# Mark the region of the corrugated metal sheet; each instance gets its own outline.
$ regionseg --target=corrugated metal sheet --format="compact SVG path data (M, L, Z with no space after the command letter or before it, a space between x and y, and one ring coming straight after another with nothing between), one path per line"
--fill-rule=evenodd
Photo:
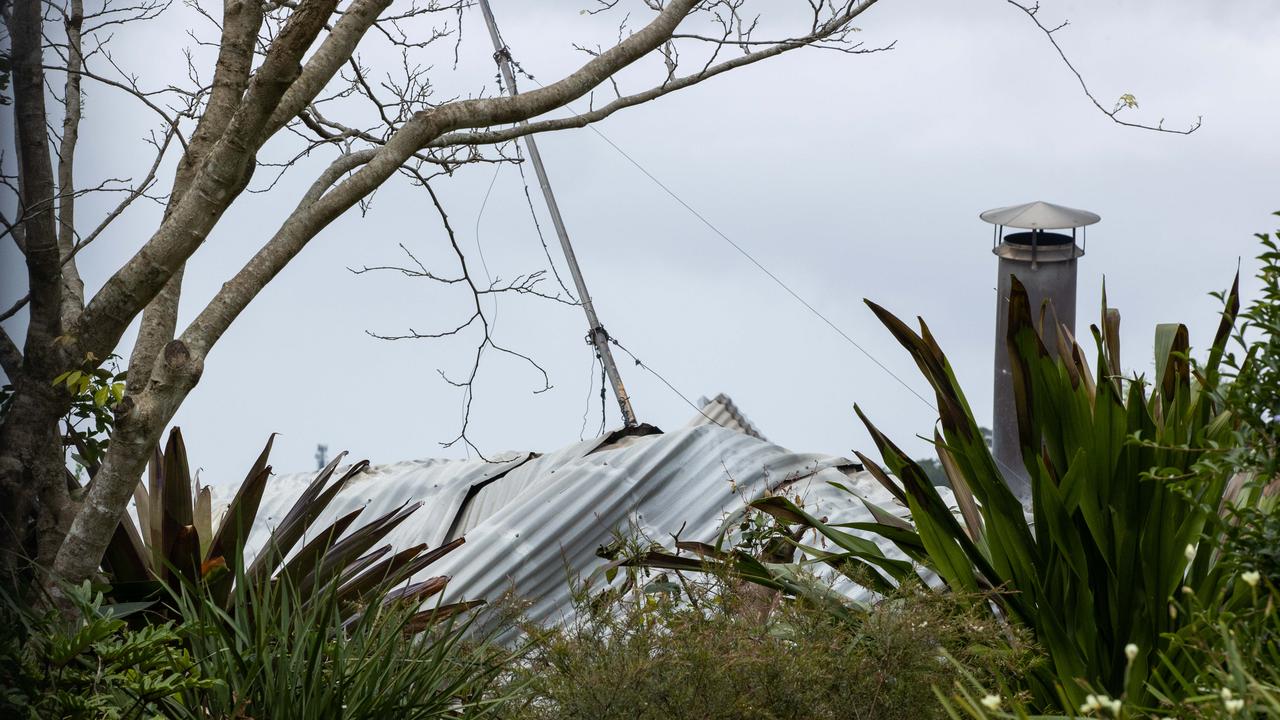
M836 481L887 509L894 501L867 473L854 472L851 460L833 456L797 453L744 433L705 423L672 432L589 440L546 455L508 454L501 462L429 460L378 466L351 482L324 511L315 528L362 506L364 522L412 500L425 504L387 538L396 549L423 542L436 546L453 536L464 535L467 542L423 574L453 576L446 600L496 598L511 590L530 604L526 614L535 621L555 622L571 610L569 578L586 576L604 563L595 552L622 533L639 533L669 546L678 532L681 539L713 542L724 529L736 525L745 502L783 488L789 497L799 497L810 511L836 522L871 521L860 500L828 484ZM252 552L260 548L270 531L314 473L273 477L248 544ZM898 558L896 547L885 549Z
M424 542L434 546L443 543L452 521L460 510L470 489L527 461L532 455L528 453L508 453L492 463L449 460L420 460L373 466L347 484L313 526L318 529L326 526L338 517L359 507L365 508L356 525L361 525L408 502L423 501L423 505L410 519L416 528L413 533L414 541L403 546ZM314 472L276 476L271 479L263 496L255 524L246 544L246 552L256 554L268 538L270 530L281 520L307 485L316 476ZM345 468L340 468L337 475L341 475ZM229 492L222 500L229 501ZM403 526L396 532L404 534Z
M709 401L704 397L700 400L701 408L699 414L694 416L688 424L690 426L713 424L730 429L736 430L745 434L763 440L767 438L748 420L729 396L722 393Z

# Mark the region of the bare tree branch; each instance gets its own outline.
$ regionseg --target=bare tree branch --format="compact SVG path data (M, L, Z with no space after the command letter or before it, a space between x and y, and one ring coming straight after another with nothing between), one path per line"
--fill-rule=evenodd
M676 91L692 86L717 75L807 46L845 26L872 5L876 0L850 5L847 11L829 22L821 25L811 34L803 37L779 42L761 50L751 52L715 65L705 67L696 73L678 78L672 77L662 84L641 92L621 97L603 106L569 117L533 122L505 129L449 133L429 143L428 147L490 144L504 142L532 134L581 127L606 118L619 110L648 102ZM886 51L894 48L891 44L873 48L854 47L846 51L856 54L866 54ZM675 65L668 65L673 71Z
M63 288L62 295L62 325L69 325L82 308L84 301L84 285L72 256L75 228L74 160L77 147L81 117L81 77L78 71L83 67L81 29L84 17L83 0L71 0L71 10L64 24L68 38L67 69L64 90L64 115L57 173L59 198L57 210L59 229L58 246L62 257L61 268Z
M1124 109L1137 109L1137 102L1133 95L1127 93L1121 96L1110 111L1100 103L1089 88L1082 75L1076 68L1057 41L1055 34L1060 30L1068 26L1068 20L1050 28L1039 20L1039 2L1029 6L1014 0L1005 0L1010 4L1024 12L1044 34L1063 62L1076 78L1084 94L1096 108L1114 122L1123 126L1174 134L1189 135L1200 128L1202 119L1198 117L1195 122L1185 129L1171 129L1163 127L1163 118L1155 125L1126 121L1117 117Z
M136 98L163 119L168 126L172 128L181 145L186 148L188 143L181 133L178 124L178 118L173 116L157 105L143 92L137 88L83 69L73 71L65 66L42 66L47 70L52 70L89 78L101 84L123 90Z
M61 260L64 265L72 262L78 253L93 242L138 198L144 196L146 191L155 181L155 176L167 148L176 133L176 127L171 127L164 137L154 160L142 182L129 192L127 196L109 212L89 234L76 242L71 249ZM10 318L23 308L30 301L30 294L28 293L16 301L11 307L0 314L0 321ZM99 190L95 189L80 191L78 195ZM4 223L9 231L13 230L6 219Z
M292 83L273 112L264 130L267 135L272 134L306 108L338 71L351 57L357 45L377 19L378 15L391 5L391 0L354 0L310 59L296 80Z
M471 363L464 379L453 379L443 371L438 371L444 381L463 391L464 415L458 435L450 441L440 443L445 448L462 443L486 460L484 453L468 436L475 385L486 350L491 350L521 359L540 374L542 387L533 391L536 395L552 388L546 370L529 356L499 345L494 339L492 324L483 309L481 299L483 295L511 292L533 295L574 305L558 296L551 296L535 291L542 274L525 276L505 285L496 280L486 289L477 286L470 273L465 255L462 251L448 217L437 195L426 178L415 169L409 171L428 193L440 218L460 267L460 275L452 278L441 277L427 270L405 246L400 246L414 263L417 269L388 266L361 269L357 274L379 270L392 270L410 277L420 277L447 284L465 283L472 297L472 311L465 321L451 329L433 333L420 333L410 329L409 334L397 335L384 335L366 331L370 336L385 340L422 339L436 339L457 335L474 326L479 327L481 336L474 349Z

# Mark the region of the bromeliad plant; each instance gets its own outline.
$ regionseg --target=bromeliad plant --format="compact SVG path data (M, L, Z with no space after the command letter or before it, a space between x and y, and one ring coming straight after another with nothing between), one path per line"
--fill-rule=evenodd
M163 451L156 449L146 482L134 490L140 530L127 515L121 522L103 560L117 601L166 600L195 589L218 607L233 608L236 591L282 582L305 599L331 596L343 618L352 619L371 603L394 600L399 605L420 603L442 592L450 578L441 576L405 585L410 578L465 542L462 537L432 550L422 543L394 553L390 544L377 545L422 504L404 505L349 532L364 508L347 513L322 529L312 525L344 486L368 467L367 460L355 463L339 476L337 470L346 453L339 454L308 485L250 563L245 556L245 545L272 469L267 463L274 436L270 438L218 523L212 516L210 490L192 479L180 429L173 428ZM481 603L474 600L423 610L412 618L415 627L451 616ZM293 552L304 537L312 538Z

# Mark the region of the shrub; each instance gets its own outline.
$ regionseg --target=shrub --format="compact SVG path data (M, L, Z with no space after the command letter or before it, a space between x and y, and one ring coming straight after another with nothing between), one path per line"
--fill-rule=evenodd
M663 574L641 595L580 604L578 618L561 628L533 631L537 641L529 658L509 680L513 686L524 687L528 694L502 708L498 716L507 720L614 720L703 720L945 717L931 691L934 686L951 687L961 665L989 672L1011 673L1034 657L1029 649L1013 650L987 615L974 609L979 600L906 592L876 606L854 623L842 622L820 608L784 601L763 621L747 606L752 601L717 581L714 591L693 590L693 599L677 598L676 588L689 591L688 578L670 582Z
M13 719L199 717L181 696L208 691L219 685L203 673L183 642L183 627L169 623L148 625L136 630L128 628L123 618L129 609L103 605L103 595L94 592L87 583L67 589L67 596L80 615L68 624L51 612L36 610L8 596L0 598L0 620L5 630L0 646L0 716Z

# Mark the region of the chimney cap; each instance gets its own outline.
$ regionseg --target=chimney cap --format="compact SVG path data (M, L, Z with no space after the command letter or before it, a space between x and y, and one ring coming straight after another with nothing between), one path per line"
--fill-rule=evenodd
M995 225L1037 230L1074 228L1090 225L1100 221L1100 216L1092 212L1053 204L1041 201L1036 201L1020 205L997 208L983 212L978 216L984 221Z

